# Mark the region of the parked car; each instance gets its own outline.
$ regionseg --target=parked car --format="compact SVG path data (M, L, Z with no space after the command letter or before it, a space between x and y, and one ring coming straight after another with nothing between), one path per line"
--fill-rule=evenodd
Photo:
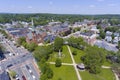
M23 74L22 79L22 80L26 80L25 76Z
M8 65L6 66L9 67L13 66L14 65L10 64Z

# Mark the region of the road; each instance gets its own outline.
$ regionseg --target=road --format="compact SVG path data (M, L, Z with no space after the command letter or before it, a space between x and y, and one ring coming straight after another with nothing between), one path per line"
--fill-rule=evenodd
M16 47L13 42L8 40L4 38L1 43L9 53L4 52L6 58L5 59L0 61L0 73L2 73L2 72L7 70L8 69L13 70L17 72L18 75L19 73L20 80L21 80L22 76L25 76L27 80L39 80L40 76L39 70L35 60L32 54L33 53L28 52L27 50L22 47ZM32 73L29 72L29 70L27 70L25 66L26 66L26 65L30 67L30 71L31 69ZM12 53L12 55L9 54ZM32 78L35 77L35 79Z
M78 80L82 80L82 79L76 66L76 64L71 51L69 46L67 46L68 49L73 63L74 68L76 72L78 79Z

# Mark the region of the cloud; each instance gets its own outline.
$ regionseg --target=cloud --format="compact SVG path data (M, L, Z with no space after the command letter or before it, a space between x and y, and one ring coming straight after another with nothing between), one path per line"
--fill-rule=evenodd
M90 8L94 8L96 6L94 5L89 5Z

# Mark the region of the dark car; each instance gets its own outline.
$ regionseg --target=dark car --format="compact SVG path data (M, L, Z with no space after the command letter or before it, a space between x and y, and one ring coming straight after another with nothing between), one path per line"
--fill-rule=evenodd
M14 66L11 64L9 65L6 66L9 67Z
M25 76L22 76L22 80L26 80Z
M26 67L29 71L30 67L27 65L26 66Z

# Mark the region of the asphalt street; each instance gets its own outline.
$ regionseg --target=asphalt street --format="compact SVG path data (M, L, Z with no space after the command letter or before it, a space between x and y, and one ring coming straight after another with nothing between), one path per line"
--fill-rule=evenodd
M39 74L38 70L39 71L37 67L36 68L36 63L34 58L32 54L33 53L28 52L27 50L22 47L16 47L13 42L4 38L3 39L0 43L5 47L5 53L4 51L5 59L1 60L0 63L0 72L2 72L6 70L12 69L13 70L19 75L19 79L22 80L22 76L25 76L27 80L39 80ZM29 71L26 67L26 65L30 67L30 69Z

